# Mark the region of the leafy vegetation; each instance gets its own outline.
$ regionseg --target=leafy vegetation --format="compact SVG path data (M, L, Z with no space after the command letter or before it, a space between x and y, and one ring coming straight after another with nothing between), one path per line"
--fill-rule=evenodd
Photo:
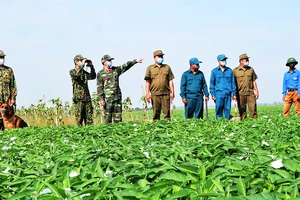
M297 199L299 195L300 177L300 137L299 131L300 126L297 117L281 118L281 107L259 107L260 117L256 120L247 119L242 122L219 120L215 120L211 112L209 120L183 120L183 111L175 110L172 122L161 121L153 123L137 122L125 122L116 124L85 127L69 126L17 129L0 133L0 199L154 199L292 199Z

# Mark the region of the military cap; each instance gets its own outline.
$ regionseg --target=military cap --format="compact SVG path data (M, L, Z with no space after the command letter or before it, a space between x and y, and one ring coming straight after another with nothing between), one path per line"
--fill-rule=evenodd
M0 55L1 57L5 57L6 56L2 50L0 50Z
M189 60L189 63L190 65L195 64L199 65L197 64L202 63L202 61L200 61L196 58L192 58Z
M217 59L218 61L222 61L228 59L224 54L221 54L217 56Z
M245 52L243 55L242 53L239 57L239 60L245 59L249 59L250 57L249 58Z
M77 54L74 58L73 60L75 64L77 61L80 61L84 59L84 58L81 54Z
M158 51L154 51L153 55L154 57L157 56L163 56L165 54L161 51L163 50L156 50Z
M105 55L101 58L101 62L103 65L105 61L110 61L114 59L115 58L113 58L109 55Z
M295 58L291 57L289 58L288 59L286 65L287 66L289 66L289 64L294 63L295 63L296 66L298 63L298 62Z

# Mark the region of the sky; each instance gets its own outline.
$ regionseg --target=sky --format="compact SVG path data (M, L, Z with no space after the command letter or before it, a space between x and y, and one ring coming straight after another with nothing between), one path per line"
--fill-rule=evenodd
M153 0L149 1L135 0L111 0L107 1L99 0L12 0L6 1L0 0L1 10L1 16L0 49L4 51L6 55L5 64L13 68L18 88L17 105L19 107L37 103L45 94L46 100L61 98L63 102L72 101L72 86L69 71L74 68L73 58L78 53L92 60L97 73L103 68L100 60L104 54L108 54L115 58L112 64L116 66L137 58L144 58L144 62L136 65L120 77L120 85L124 99L130 97L134 107L142 107L140 100L145 84L144 77L146 68L153 63L153 51L160 49L165 53L165 63L171 67L175 77L175 96L174 105L178 107L183 105L180 96L180 81L182 73L189 69L189 58L196 57L204 62L199 66L204 74L207 82L209 82L211 70L217 66L217 58L218 54L224 54L228 57L227 66L234 68L238 66L239 62L238 58L240 54L247 53L250 58L250 63L258 76L257 82L260 93L257 103L268 103L281 102L282 96L282 83L283 75L288 69L285 65L288 58L293 57L300 61L300 22L300 1L296 0L258 0L244 1L234 0L224 1L216 0L212 1L202 0ZM90 93L96 92L96 80L91 80L89 83ZM213 106L214 102L210 100L208 105Z

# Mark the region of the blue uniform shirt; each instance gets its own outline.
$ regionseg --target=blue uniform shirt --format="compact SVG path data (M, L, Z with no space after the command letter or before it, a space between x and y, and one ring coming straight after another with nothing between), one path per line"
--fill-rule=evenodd
M300 83L299 85L300 77L300 71L296 69L295 69L292 74L290 71L289 71L284 74L283 85L283 93L282 91L283 96L286 96L288 90L295 89L297 89L299 93L300 89Z
M212 97L216 97L216 93L221 92L225 93L227 95L231 95L236 96L236 85L234 76L233 72L231 68L227 67L224 68L224 71L222 71L220 67L217 67L213 69L211 73L210 84L210 92Z
M206 82L204 75L200 70L198 71L194 74L191 70L186 70L182 75L181 79L180 92L181 90L180 95L183 98L181 99L190 98L198 98L203 96L204 93L205 97L209 97L209 94Z

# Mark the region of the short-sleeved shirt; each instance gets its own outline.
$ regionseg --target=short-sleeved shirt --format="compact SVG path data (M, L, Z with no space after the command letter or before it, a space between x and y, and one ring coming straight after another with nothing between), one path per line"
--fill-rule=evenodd
M258 78L253 68L249 66L244 69L239 66L233 70L233 72L235 77L237 89L238 94L241 95L250 95L254 94L254 88L253 81L254 81Z
M174 77L173 73L171 69L167 64L163 64L163 65L159 67L156 65L150 65L146 70L145 78L143 78L147 81L150 81L150 91L152 95L163 95L170 94L170 92L169 81L174 79Z

